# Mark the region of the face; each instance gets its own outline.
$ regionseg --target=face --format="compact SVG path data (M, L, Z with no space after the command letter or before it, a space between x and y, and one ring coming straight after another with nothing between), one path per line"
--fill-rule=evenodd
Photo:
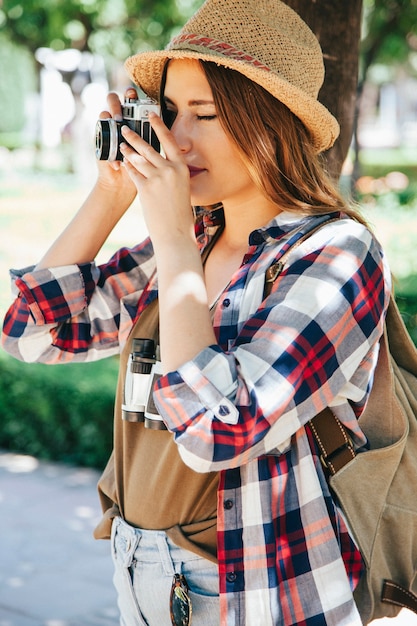
M197 60L175 60L169 61L164 94L164 101L167 112L166 118L190 171L191 199L193 205L210 205L221 201L225 206L233 203L237 204L259 192L244 165L236 146L223 129L218 118L210 86Z

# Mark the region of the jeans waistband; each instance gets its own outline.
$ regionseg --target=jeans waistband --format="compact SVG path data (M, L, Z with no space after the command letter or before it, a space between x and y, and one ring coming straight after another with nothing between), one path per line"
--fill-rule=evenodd
M125 567L130 567L134 560L144 562L154 562L158 560L162 563L165 573L173 576L178 570L181 563L198 560L199 556L174 544L163 530L147 530L133 527L120 517L114 517L111 536L112 550L117 551L118 558L122 560Z

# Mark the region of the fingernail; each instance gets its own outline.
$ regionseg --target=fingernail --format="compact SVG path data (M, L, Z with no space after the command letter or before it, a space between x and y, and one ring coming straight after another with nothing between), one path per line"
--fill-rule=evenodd
M114 117L115 120L121 122L123 120L123 116L120 114L116 114Z

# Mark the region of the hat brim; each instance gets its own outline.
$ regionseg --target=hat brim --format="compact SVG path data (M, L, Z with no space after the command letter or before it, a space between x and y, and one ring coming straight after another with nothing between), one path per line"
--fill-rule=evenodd
M275 73L256 65L251 65L242 61L204 50L199 49L196 45L195 49L172 49L139 53L128 58L125 63L126 70L133 81L151 98L159 101L161 80L163 69L168 59L195 59L212 62L237 71L261 86L289 108L304 124L310 133L313 145L317 153L327 150L333 145L339 134L340 130L338 122L325 106Z

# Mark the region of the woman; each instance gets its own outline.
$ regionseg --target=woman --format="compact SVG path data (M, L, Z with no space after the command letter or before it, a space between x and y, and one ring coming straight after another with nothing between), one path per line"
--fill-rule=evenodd
M193 624L265 625L270 624L361 624L352 593L363 571L363 562L337 505L332 499L308 421L328 406L350 431L356 450L367 444L357 422L369 392L389 295L389 275L379 245L353 209L348 208L323 171L318 154L330 147L339 133L336 120L316 99L323 79L322 55L315 36L295 13L278 0L208 0L165 51L135 55L126 62L131 77L149 96L161 98L162 117L149 117L165 153L163 157L126 126L123 130L123 165L100 163L98 181L76 217L34 270L25 270L14 277L19 295L9 311L4 326L4 347L19 359L52 363L99 358L122 352L115 415L115 449L99 485L104 516L94 536L111 539L122 624L188 624L192 605ZM146 427L129 405L128 395L134 385L131 365L139 338L155 339L160 346L161 374L152 389L158 429ZM96 268L92 260L138 192L151 237L134 248L120 250L109 263ZM329 216L340 218L316 231L295 249L269 296L264 297L265 272L295 240L328 220ZM106 116L121 117L121 102L111 93Z

